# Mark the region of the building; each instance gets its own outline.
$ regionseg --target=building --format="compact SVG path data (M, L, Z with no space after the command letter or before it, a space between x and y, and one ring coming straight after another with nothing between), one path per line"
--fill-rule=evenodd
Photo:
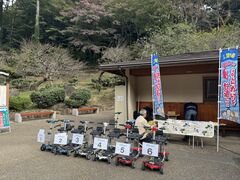
M219 55L218 50L212 51L196 52L164 57L160 57L159 60L163 91L164 105L165 113L169 111L175 111L180 114L180 119L184 119L184 104L188 102L195 102L198 106L198 120L207 121L217 121L217 108L218 86L218 77ZM120 117L121 120L132 119L134 111L146 106L152 107L151 68L151 64L150 60L124 62L113 64L101 65L100 68L102 71L124 76L126 77L126 81L125 86L116 87L115 92L115 111L123 112ZM225 121L228 124L235 125L235 122Z

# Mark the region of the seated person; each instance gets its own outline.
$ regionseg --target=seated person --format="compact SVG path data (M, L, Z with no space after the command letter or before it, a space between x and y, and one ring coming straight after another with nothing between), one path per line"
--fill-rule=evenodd
M142 136L140 140L141 144L143 142L150 142L152 137L153 136L149 133L145 131L147 130L143 127L151 127L148 123L146 119L145 119L147 115L147 111L145 109L141 109L140 112L140 117L139 115L135 122L135 126L138 128L140 136L141 134Z

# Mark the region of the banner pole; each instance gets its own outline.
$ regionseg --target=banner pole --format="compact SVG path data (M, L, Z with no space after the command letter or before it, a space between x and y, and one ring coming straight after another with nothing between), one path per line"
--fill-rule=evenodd
M221 94L221 54L222 50L220 47L219 52L219 67L218 82L218 112L217 123L218 121L217 126L217 152L219 152L219 133L220 117L220 104L221 100L220 102L221 98L220 100Z
M153 57L153 54L151 54L151 69L152 83L152 101L153 115L153 119L155 119L155 111L154 113L155 108L154 97L154 80L152 66L154 65L152 63L153 59L152 61Z

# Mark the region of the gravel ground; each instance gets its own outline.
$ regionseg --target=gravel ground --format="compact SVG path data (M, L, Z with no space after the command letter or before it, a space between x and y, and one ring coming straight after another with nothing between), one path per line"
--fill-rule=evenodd
M40 146L36 141L36 136L40 128L47 128L48 126L44 119L25 122L20 124L12 123L12 132L7 134L0 135L0 180L4 179L9 180L15 179L20 180L54 179L61 180L74 180L78 179L85 180L95 180L93 179L104 180L108 179L117 180L132 180L136 179L140 180L153 179L167 179L172 180L176 179L193 180L225 179L240 180L240 137L228 137L221 139L221 145L220 152L216 154L216 149L213 138L204 140L205 145L203 150L202 148L196 146L194 150L185 143L181 141L179 137L172 137L167 147L171 154L170 157L170 161L165 163L164 171L164 175L161 175L157 172L148 171L143 171L140 169L142 159L138 159L135 170L128 167L109 165L103 162L96 162L90 161L80 158L69 157L58 155L56 156L48 152L42 152L39 150ZM100 114L84 115L78 117L68 116L67 118L74 119L77 125L77 120L91 120L98 122L108 121L115 115L111 112L104 112Z

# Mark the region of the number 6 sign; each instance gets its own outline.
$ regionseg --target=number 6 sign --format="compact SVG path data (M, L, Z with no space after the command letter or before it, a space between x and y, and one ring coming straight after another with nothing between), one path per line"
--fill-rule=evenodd
M100 138L96 138L95 136L94 141L93 148L98 149L107 150L108 146L108 139Z
M65 145L67 144L67 139L68 137L66 133L57 133L59 134L55 134L54 139L54 144Z
M143 142L142 150L142 154L149 156L158 157L159 147L159 145L158 144L154 144L148 143Z
M126 143L116 142L116 144L115 153L118 154L126 156L129 156L130 154L130 152L131 144Z

